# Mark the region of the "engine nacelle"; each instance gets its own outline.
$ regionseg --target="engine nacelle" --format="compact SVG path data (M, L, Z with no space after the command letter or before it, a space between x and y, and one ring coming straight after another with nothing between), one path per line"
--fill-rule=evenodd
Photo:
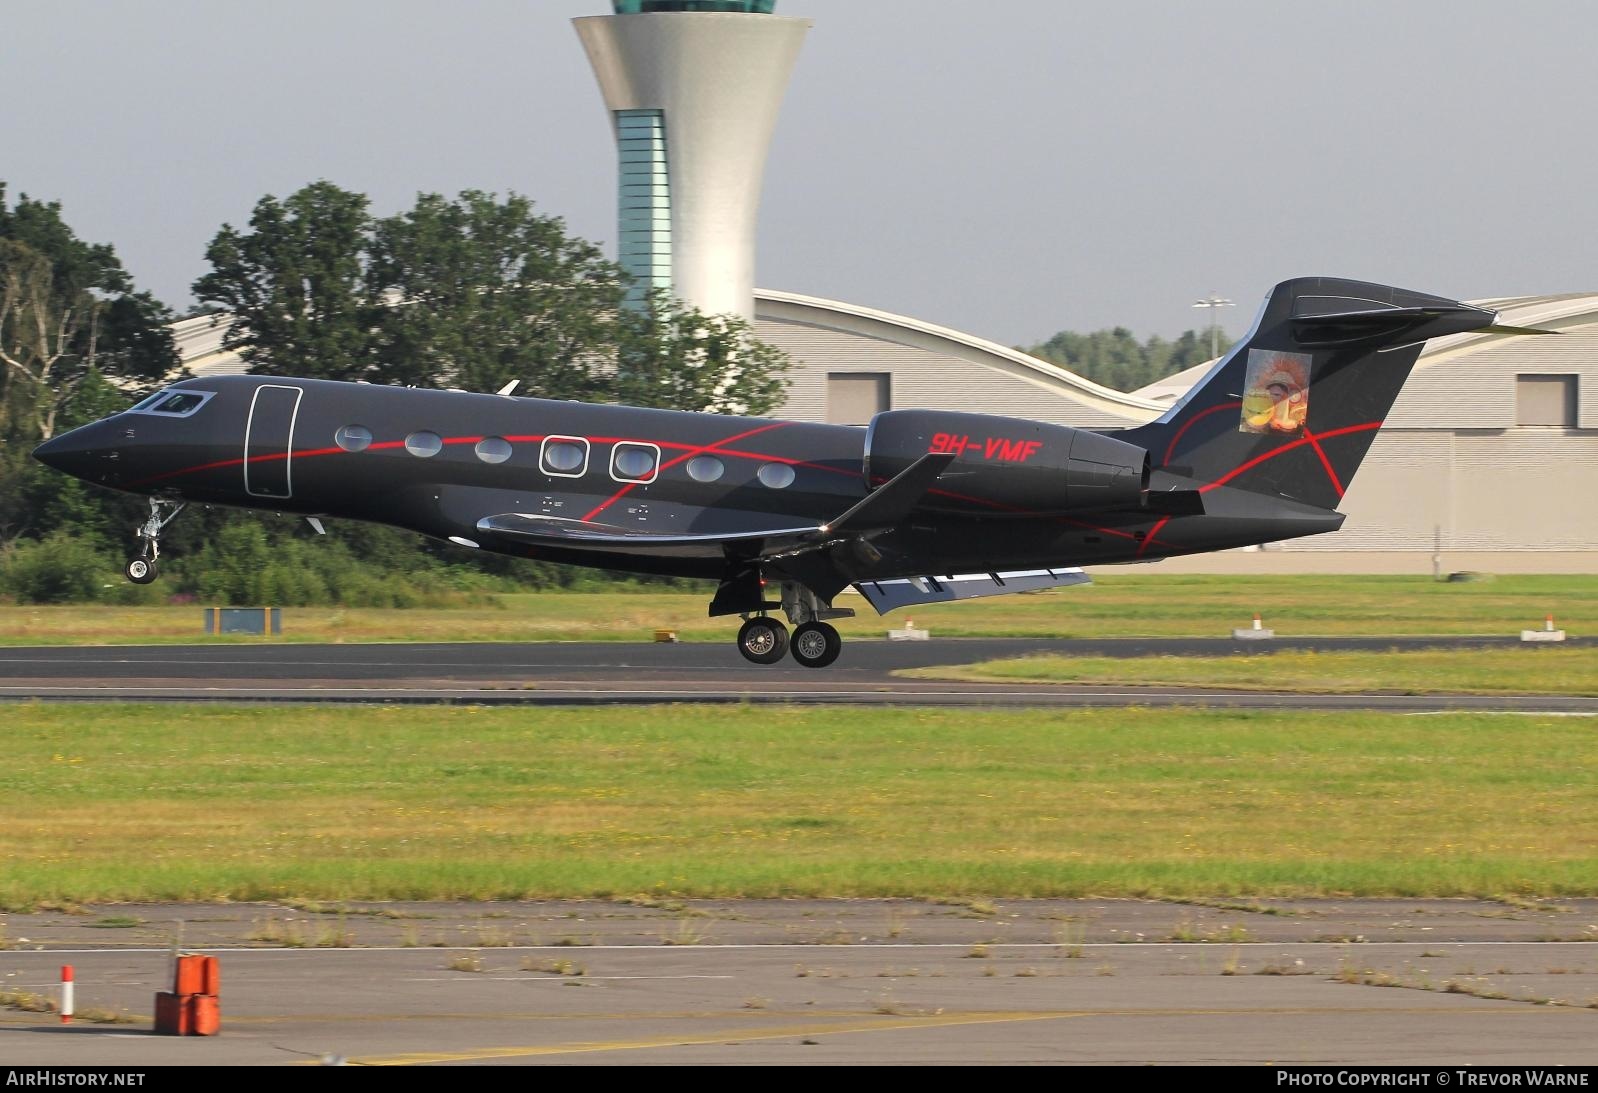
M953 453L957 456L918 507L995 514L1052 512L1138 506L1149 481L1150 458L1146 449L1098 433L1041 422L982 414L918 410L880 412L870 421L865 448L865 470L868 488L879 486L928 453Z

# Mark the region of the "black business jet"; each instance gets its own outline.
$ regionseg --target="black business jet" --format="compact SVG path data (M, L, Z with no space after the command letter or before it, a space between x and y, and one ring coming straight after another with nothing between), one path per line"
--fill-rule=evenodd
M1139 562L1335 531L1345 518L1335 511L1427 339L1491 327L1495 313L1444 298L1346 279L1306 278L1282 282L1268 295L1249 334L1157 422L1104 432L955 411L891 410L855 427L436 390L244 375L184 380L123 412L52 439L35 450L37 459L86 481L149 497L150 511L126 575L140 584L155 579L161 530L190 502L297 513L371 521L411 530L467 548L601 568L717 579L710 616L744 616L736 645L749 661L770 665L788 653L805 666L825 667L839 656L840 635L826 620L853 615L833 599L852 584L876 610L1084 583L1083 564ZM792 635L771 613L779 609L795 628Z

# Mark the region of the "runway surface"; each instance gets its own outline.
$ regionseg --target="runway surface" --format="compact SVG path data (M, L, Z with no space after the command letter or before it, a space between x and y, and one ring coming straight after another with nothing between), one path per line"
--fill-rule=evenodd
M728 644L547 643L543 644L242 644L0 648L0 698L56 700L379 702L532 705L638 704L664 702L855 704L1039 707L1192 706L1261 708L1598 713L1598 697L1357 694L1323 695L1185 688L974 683L896 677L898 669L960 664L1039 653L1067 656L1235 655L1260 657L1263 677L1272 651L1295 649L1519 648L1513 638L1331 638L1242 643L1226 639L1125 639L1113 640L945 639L922 642L851 641L835 666L817 672L786 661L774 666L751 666Z
M75 966L78 1014L124 1017L126 1024L60 1023L53 1014L0 1010L0 1059L10 1066L303 1065L336 1060L356 1065L1229 1063L1598 1066L1598 900L1532 904L1458 900L1216 901L1206 904L1129 901L790 901L363 904L317 910L264 904L109 906L6 918L13 949L0 953L6 991L53 997L61 963ZM170 948L179 935L185 948L220 956L222 1034L214 1038L159 1038L149 1032L154 991L168 989Z

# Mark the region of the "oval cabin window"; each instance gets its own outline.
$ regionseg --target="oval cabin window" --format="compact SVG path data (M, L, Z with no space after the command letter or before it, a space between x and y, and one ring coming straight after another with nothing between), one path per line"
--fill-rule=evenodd
M477 457L485 463L498 464L508 461L512 454L512 447L509 442L499 437L486 437L477 443L475 450Z
M346 425L338 430L335 436L335 443L342 449L349 452L358 452L364 450L372 443L373 435L370 430L363 426L357 425Z
M414 456L422 458L429 458L436 455L442 450L443 442L438 434L428 431L418 431L408 435L405 440L405 446L407 451Z
M710 483L719 480L725 472L725 466L719 459L709 456L698 456L688 461L686 468L688 475L695 481L703 483Z
M773 489L785 489L794 482L796 475L792 467L786 464L769 463L760 467L757 473L758 480L764 485Z

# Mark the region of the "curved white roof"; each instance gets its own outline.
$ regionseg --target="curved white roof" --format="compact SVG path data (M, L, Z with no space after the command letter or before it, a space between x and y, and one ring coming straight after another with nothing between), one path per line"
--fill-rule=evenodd
M856 304L772 290L756 290L756 314L760 318L840 330L966 360L1029 381L1059 396L1072 398L1106 412L1135 421L1148 421L1164 410L1165 404L1135 393L1129 394L1107 388L1047 361L985 339L928 322Z

